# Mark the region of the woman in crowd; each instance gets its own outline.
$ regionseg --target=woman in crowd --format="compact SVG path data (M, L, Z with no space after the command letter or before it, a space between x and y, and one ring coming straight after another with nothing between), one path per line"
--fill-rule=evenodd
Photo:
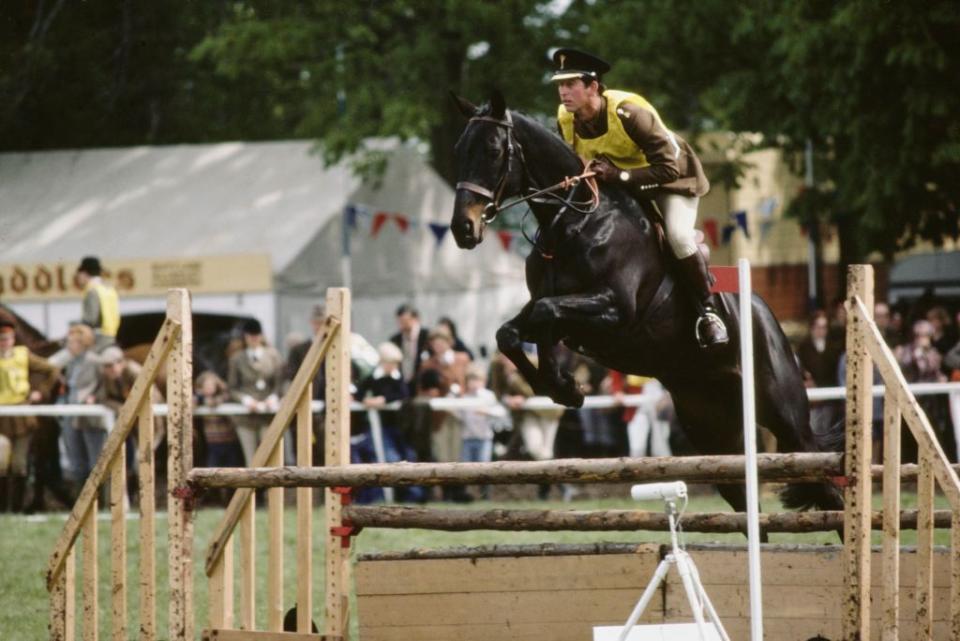
M44 359L35 355L26 348L15 344L15 324L12 318L4 316L0 318L0 405L19 405L39 402L48 396L58 381L56 368ZM10 511L19 512L23 510L31 440L37 425L36 417L22 416L0 416L0 436L8 442L9 454L5 457L0 457L0 512ZM41 379L38 385L31 385L31 377Z
M61 396L61 401L67 404L80 404L92 402L97 388L100 383L100 365L93 349L95 341L94 331L87 325L79 323L69 326L66 342L66 350L54 355L51 360L58 364L63 361L62 371L65 382L65 391ZM106 426L101 418L77 417L65 417L62 424L62 437L68 464L63 476L78 489L90 474L99 457L107 437Z

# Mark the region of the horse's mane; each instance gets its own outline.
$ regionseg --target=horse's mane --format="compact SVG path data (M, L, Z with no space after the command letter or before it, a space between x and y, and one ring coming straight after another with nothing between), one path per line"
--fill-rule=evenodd
M509 109L514 122L515 131L532 136L535 144L524 149L528 159L537 162L549 162L553 164L564 164L569 163L573 166L582 168L582 161L566 141L561 137L557 131L546 126L537 118L518 110ZM477 115L482 116L493 116L491 106L489 102L480 106Z

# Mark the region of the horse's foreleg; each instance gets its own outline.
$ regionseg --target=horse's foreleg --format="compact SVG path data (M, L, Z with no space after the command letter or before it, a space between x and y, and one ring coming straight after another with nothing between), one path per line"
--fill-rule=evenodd
M519 314L501 326L497 332L496 337L498 348L509 360L515 364L522 375L538 394L543 392L547 387L542 380L537 368L532 364L523 349L524 337L528 335L528 326L530 313L534 305L534 301L530 301L523 308Z
M531 330L537 337L540 376L550 385L549 395L557 403L571 407L582 407L584 397L570 373L559 370L554 353L559 337L587 329L593 330L612 327L620 323L621 317L612 291L606 291L589 295L568 295L541 298L534 302L529 319Z

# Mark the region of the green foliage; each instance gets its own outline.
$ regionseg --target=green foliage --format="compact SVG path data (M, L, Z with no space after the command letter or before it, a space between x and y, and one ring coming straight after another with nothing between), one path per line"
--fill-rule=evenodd
M960 233L957 206L960 194L960 99L955 85L960 73L960 4L950 0L919 3L867 0L748 0L736 4L722 0L506 0L498 3L463 0L361 0L349 4L327 0L267 0L83 3L53 0L5 10L0 18L0 146L5 150L312 137L328 162L350 156L364 175L376 175L377 159L354 156L366 139L389 137L426 142L436 169L451 182L455 173L452 150L464 123L447 98L449 89L480 103L494 85L502 88L510 105L551 120L556 108L555 89L546 83L549 47L568 45L593 50L614 63L607 84L644 93L672 128L692 132L725 130L762 133L764 145L780 147L800 173L802 150L808 139L814 144L817 200L806 196L792 211L840 226L844 258L854 260L875 249L887 254L925 238L937 242ZM713 176L718 183L736 184L743 169L737 154Z

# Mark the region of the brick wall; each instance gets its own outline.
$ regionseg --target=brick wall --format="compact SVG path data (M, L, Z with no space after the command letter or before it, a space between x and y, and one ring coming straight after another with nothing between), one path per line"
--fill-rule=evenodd
M806 264L757 266L752 269L753 289L769 304L780 321L805 321L808 315L807 303L808 281ZM829 264L822 267L822 283L824 291L823 299L825 307L829 307L831 302L845 294L845 284L841 283L840 274L846 272L837 265ZM889 268L882 264L875 264L875 300L884 300L886 296Z

